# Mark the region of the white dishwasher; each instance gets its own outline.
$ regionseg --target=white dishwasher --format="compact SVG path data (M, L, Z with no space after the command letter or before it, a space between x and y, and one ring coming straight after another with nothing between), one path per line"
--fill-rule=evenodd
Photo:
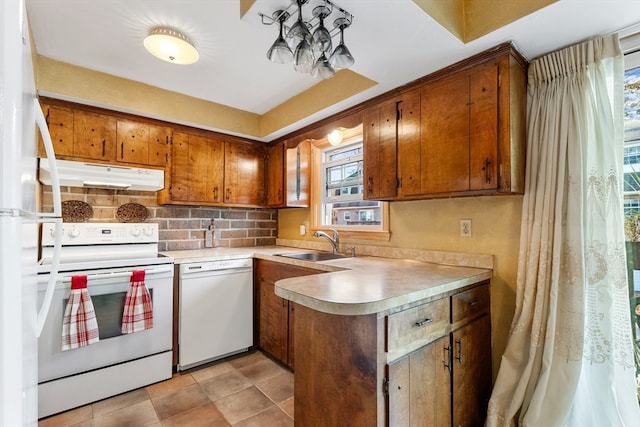
M217 359L245 351L253 345L253 290L252 259L227 259L221 260L180 264L179 283L178 370L184 370Z

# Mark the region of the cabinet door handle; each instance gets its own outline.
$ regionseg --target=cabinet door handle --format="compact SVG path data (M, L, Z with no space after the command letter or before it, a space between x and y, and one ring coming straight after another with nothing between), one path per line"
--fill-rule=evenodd
M467 304L469 304L469 306L474 306L480 303L480 300L475 300L471 301Z
M214 187L213 191L214 197L214 201L218 201L218 187L216 187L218 186Z
M227 187L225 197L225 201L230 201L231 199L231 190L232 189L228 188Z
M104 138L102 141L102 157L105 157L106 144L106 140Z
M461 340L459 339L455 341L456 347L457 345L457 350L455 359L460 363L461 363L461 352L462 354L461 345Z
M124 157L124 142L122 142L121 145L121 159L125 158Z
M373 191L373 180L372 176L368 176L367 181L368 182L367 187L367 191L370 195Z
M433 318L426 318L422 320L415 322L414 325L416 327L420 327L433 322Z
M489 158L486 158L484 164L483 168L482 166L482 171L484 171L485 177L485 182L490 184L491 180L489 168L490 162Z
M447 344L443 349L444 353L442 363L443 361L444 366L450 371L451 371L451 355L452 357L451 347Z

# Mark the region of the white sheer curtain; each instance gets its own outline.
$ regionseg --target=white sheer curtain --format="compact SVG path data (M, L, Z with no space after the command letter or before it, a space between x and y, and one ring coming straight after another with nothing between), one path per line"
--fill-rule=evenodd
M516 310L489 406L486 426L587 426L640 426L640 412L635 392L635 376L625 258L622 192L622 119L623 61L617 35L611 35L572 46L532 61L529 66L527 111L528 125L527 171L523 207L517 284Z

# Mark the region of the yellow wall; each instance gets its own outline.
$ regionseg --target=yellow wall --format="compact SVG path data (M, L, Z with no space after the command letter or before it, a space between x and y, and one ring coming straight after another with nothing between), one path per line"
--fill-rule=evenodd
M371 242L372 245L439 250L461 252L494 254L494 276L492 282L492 316L493 366L495 375L505 348L508 332L515 308L515 296L522 201L522 196L497 196L493 197L482 197L396 202L390 203L390 217L391 239L388 243ZM299 225L309 220L309 209L280 209L278 217L278 238L313 240L309 233L303 237L299 235ZM472 219L472 237L468 238L459 237L459 219Z

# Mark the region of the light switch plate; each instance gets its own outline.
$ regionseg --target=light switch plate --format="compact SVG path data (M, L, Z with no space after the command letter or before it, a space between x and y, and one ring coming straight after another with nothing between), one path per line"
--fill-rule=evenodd
M471 219L461 219L460 222L460 236L463 237L471 237L472 233L472 229L471 225L472 225Z

